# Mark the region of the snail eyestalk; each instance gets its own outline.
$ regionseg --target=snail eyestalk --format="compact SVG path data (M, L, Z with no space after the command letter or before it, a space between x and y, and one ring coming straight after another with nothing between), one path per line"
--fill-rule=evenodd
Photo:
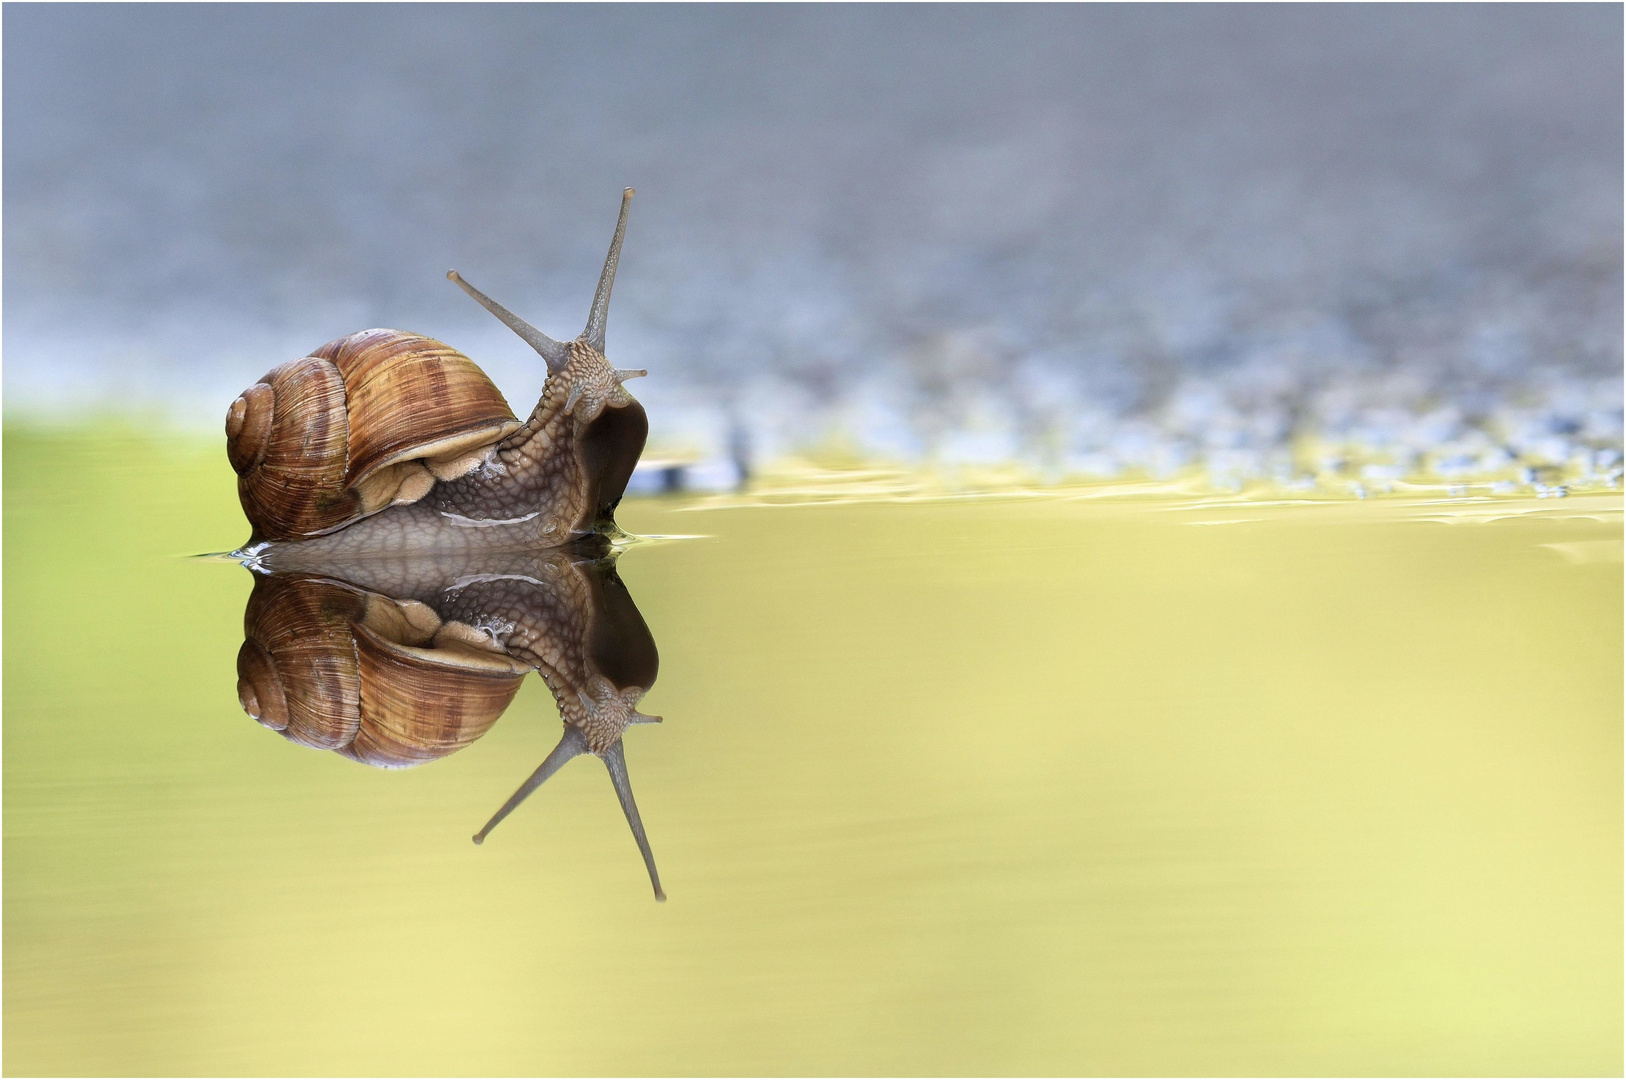
M533 792L544 783L568 761L588 751L586 736L580 729L567 725L560 741L544 761L472 839L475 844L482 844L486 836Z
M543 357L550 373L564 368L569 361L569 349L566 344L559 342L544 334L464 280L454 268L447 272L447 278L460 286L464 291L515 332Z
M608 309L631 200L636 191L631 187L624 189L618 222L593 300L587 325L581 338L600 354L604 354Z
M660 882L653 855L632 794L625 763L622 741L618 738L601 756L608 770L617 795L646 865L657 901L664 902L666 897Z
M587 738L581 729L567 725L559 743L545 760L473 838L474 844L482 844L487 835L531 794L571 759L589 752ZM631 789L626 767L622 741L618 738L600 755L606 766L617 796L646 866L657 901L664 902L666 897L660 882L654 858ZM660 722L660 718L637 715L635 722Z

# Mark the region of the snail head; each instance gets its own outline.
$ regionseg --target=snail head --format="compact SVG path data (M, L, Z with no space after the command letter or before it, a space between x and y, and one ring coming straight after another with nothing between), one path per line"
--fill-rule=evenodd
M562 375L570 388L564 411L590 423L606 405L621 407L632 401L621 385L627 379L648 375L644 369L614 369L604 356L609 304L634 188L625 188L618 221L591 306L586 327L578 337L569 343L559 342L535 328L467 282L455 269L448 271L447 276L536 350L545 360L550 376ZM585 409L577 411L578 403L585 403Z

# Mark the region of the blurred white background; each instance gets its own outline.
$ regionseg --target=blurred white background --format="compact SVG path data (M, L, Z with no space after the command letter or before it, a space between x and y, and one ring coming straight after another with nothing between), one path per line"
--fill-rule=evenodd
M638 187L609 328L611 360L652 372L633 389L650 409L653 449L714 461L742 454L760 461L833 441L879 458L948 463L1023 461L1045 476L1162 472L1204 462L1217 479L1299 481L1294 438L1309 431L1388 453L1394 469L1483 475L1548 460L1618 483L1622 320L1622 10L1615 5L1133 6L238 6L8 5L4 12L4 391L7 418L62 420L111 409L213 431L231 397L271 367L351 330L386 325L441 337L481 362L523 414L535 399L543 369L526 347L443 279L450 266L558 338L579 333L624 185Z

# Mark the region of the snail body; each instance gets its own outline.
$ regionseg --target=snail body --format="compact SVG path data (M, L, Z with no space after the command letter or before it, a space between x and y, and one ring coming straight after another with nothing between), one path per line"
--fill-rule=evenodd
M309 355L275 368L231 403L227 416L228 457L238 476L239 497L257 543L306 541L373 523L351 545L451 544L468 523L531 522L532 543L558 543L608 526L648 434L647 415L621 384L645 372L614 369L603 355L608 306L633 190L625 190L619 220L584 332L570 343L555 342L451 272L447 276L538 350L549 370L538 404L526 422L516 418L495 386L468 357L433 339L397 330L367 330L335 340ZM426 511L387 522L378 517L421 504Z

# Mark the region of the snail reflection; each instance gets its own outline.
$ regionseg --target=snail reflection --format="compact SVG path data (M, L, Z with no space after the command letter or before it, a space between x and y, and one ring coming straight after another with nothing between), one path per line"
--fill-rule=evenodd
M485 552L474 557L436 553L339 561L295 544L264 553L244 617L245 640L238 655L239 699L249 716L294 742L385 769L415 766L450 755L483 736L507 708L530 671L541 673L566 725L558 746L475 836L477 843L568 760L588 753L602 759L649 872L657 898L665 898L631 788L621 738L630 725L660 721L636 709L658 674L658 652L647 626L615 569L615 551L601 538L550 549Z
M400 330L372 329L344 336L273 369L231 403L226 419L227 451L252 535L238 555L261 576L249 603L238 666L241 703L250 715L291 740L385 768L417 765L458 751L483 735L512 700L527 672L539 671L552 691L566 726L559 745L477 836L476 843L570 758L590 753L604 761L660 900L664 897L627 777L622 736L629 725L655 720L636 709L657 674L656 646L613 567L614 513L647 439L648 416L621 384L645 371L616 369L604 355L609 305L633 191L628 187L583 332L567 344L542 333L451 271L447 276L536 350L547 369L537 406L522 423L474 361L437 340Z

